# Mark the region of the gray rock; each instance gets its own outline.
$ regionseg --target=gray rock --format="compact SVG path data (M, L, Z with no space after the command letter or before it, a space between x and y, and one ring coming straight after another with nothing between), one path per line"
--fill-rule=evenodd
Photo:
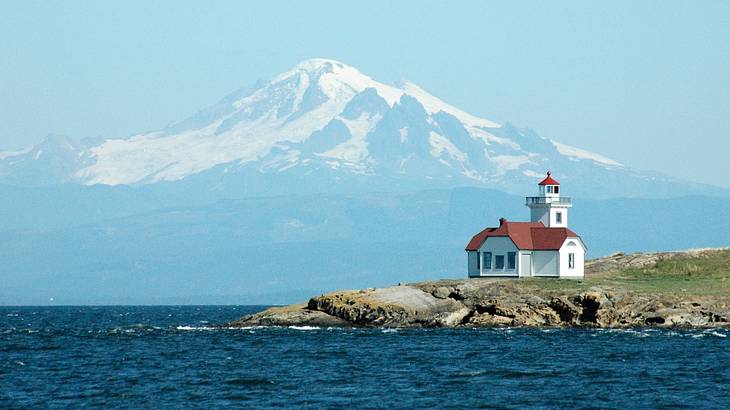
M432 295L435 297L439 299L447 299L452 292L452 289L442 286L440 286L433 290Z

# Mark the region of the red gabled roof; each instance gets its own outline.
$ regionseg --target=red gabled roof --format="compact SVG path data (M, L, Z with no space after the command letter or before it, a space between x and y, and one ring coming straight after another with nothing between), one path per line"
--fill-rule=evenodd
M488 237L508 237L514 242L518 249L525 250L559 250L567 237L575 237L579 236L567 228L548 228L544 226L542 222L509 222L505 220L500 220L500 226L495 228L487 228L475 235L466 246L466 251L477 251L482 245Z
M568 237L579 237L576 233L567 228L540 228L531 230L532 240L532 248L528 249L539 250L558 250L563 244Z
M557 181L551 177L551 173L549 170L547 173L547 177L541 181L538 185L560 185L558 181Z

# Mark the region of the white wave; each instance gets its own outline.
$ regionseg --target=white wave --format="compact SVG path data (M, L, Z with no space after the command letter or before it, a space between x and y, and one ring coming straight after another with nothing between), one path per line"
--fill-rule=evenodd
M219 329L232 330L245 330L250 331L260 329L278 328L276 327L278 326L264 326L256 325L258 326L254 326L234 327L229 327L221 328Z
M702 338L707 336L712 337L717 337L726 338L728 334L722 333L718 330L720 329L708 329L706 330L705 330L701 333L692 335L691 337L694 338Z
M642 338L651 336L651 332L655 332L658 330L652 329L633 329L629 328L627 329L619 328L614 329L596 329L597 331L601 331L609 333L619 333L626 334Z
M220 328L207 327L203 326L177 326L176 328L177 330L196 331L217 330Z
M483 375L487 373L486 371L482 370L477 370L473 371L463 371L454 373L453 375L459 377L474 377Z

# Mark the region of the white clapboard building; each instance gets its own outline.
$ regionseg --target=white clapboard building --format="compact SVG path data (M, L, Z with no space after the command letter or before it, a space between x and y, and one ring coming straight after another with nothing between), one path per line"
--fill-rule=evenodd
M498 227L489 227L474 235L466 247L468 258L468 277L537 277L582 278L584 274L585 245L579 236L568 228L568 211L572 204L571 198L561 197L560 185L547 171L547 177L538 184L538 196L526 197L526 204L530 209L531 222L511 222L501 217Z

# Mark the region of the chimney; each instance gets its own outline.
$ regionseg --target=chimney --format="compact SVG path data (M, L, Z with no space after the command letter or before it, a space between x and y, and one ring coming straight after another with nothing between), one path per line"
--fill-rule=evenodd
M500 227L505 223L507 222L507 219L505 218L501 218L499 219Z

